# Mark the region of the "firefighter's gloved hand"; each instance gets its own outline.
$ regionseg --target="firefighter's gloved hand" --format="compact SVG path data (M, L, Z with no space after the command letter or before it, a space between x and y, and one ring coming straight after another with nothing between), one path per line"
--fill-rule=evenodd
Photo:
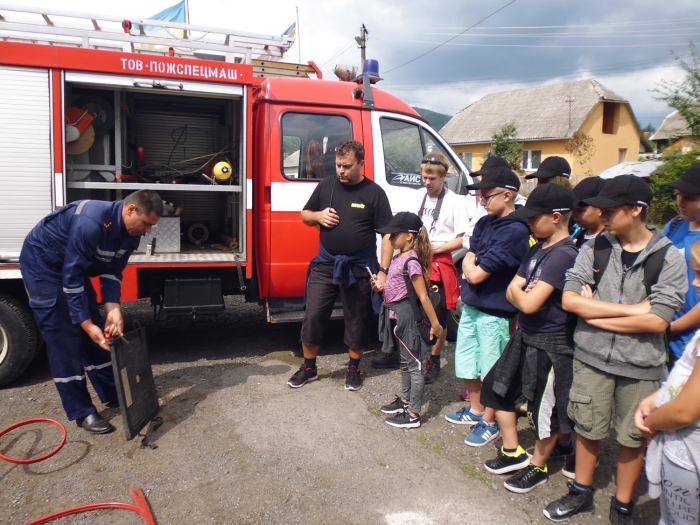
M110 334L112 337L123 336L124 322L121 310L119 303L105 303L106 317L105 328L105 332Z
M110 348L106 341L102 330L90 320L86 320L81 323L81 326L91 339L94 342L103 349L110 352Z

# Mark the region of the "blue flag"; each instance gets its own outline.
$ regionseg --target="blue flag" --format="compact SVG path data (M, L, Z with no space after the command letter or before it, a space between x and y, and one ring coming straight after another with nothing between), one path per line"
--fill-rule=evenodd
M288 36L289 38L293 40L295 38L296 34L296 22L294 22L289 28L282 33L282 36Z
M152 20L158 20L166 22L187 23L186 10L186 0L184 0L172 6L171 6L148 18ZM144 31L160 31L162 28L155 26L145 26Z

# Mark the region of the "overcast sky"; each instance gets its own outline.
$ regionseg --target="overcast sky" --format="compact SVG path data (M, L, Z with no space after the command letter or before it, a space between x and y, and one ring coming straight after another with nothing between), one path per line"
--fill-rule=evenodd
M679 80L683 75L670 51L687 58L689 39L700 44L700 2L696 0L677 0L670 2L643 0L589 0L582 2L551 0L503 0L434 0L430 2L411 0L301 0L245 1L219 0L190 0L190 16L193 24L235 28L243 31L280 34L295 21L295 5L299 8L302 61L312 60L322 67L325 78L335 78L332 71L336 63L359 65L360 52L354 40L363 22L369 31L366 57L378 59L383 80L379 86L417 106L452 115L469 104L489 93L549 83L555 83L592 77L629 100L641 125L651 123L657 126L671 110L651 93L661 79ZM147 17L177 2L173 0L62 0L60 9L137 18ZM504 6L502 10L450 42L420 58L410 61L463 31ZM40 7L56 6L55 0L21 0L25 4ZM297 52L294 47L287 57L296 62Z

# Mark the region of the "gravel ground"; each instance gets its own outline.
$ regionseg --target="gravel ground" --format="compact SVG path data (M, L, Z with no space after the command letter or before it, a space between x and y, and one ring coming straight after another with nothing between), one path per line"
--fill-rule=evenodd
M379 347L375 342L363 361L364 387L357 393L343 390L347 354L342 342L342 322L332 322L319 362L321 380L294 391L285 383L301 362L298 324L270 325L265 322L260 307L230 297L225 314L193 320L173 318L154 322L147 302L125 305L128 321L137 320L146 327L164 424L152 434L157 449L140 448L140 438L126 442L118 409L104 409L101 413L117 427L117 432L102 436L92 436L66 421L43 354L14 385L0 391L0 429L28 417L53 417L68 428L68 442L57 455L41 463L23 466L0 462L0 524L19 524L68 507L102 501L131 501L128 488L143 487L158 524L293 524L456 524L547 523L541 508L566 492L566 479L558 472L563 464L550 463L551 480L528 495L515 495L503 489L504 478L485 472L482 462L495 456L495 447L471 448L463 444L466 429L448 424L443 415L463 406L458 397L462 383L454 378L452 363L454 346L448 343L443 360L443 372L436 384L425 387L423 427L415 430L400 430L387 426L378 407L393 400L400 389L400 371L374 371L369 365ZM577 524L606 523L610 497L614 493L615 445L611 439L604 442L595 479L597 512L572 519ZM0 438L0 452L17 457L43 454L58 443L58 430L31 425ZM143 523L136 514L117 509L63 519L55 523L93 523L126 525ZM658 523L658 503L645 496L646 482L640 482L636 524ZM534 442L524 418L520 418L522 444L530 448Z

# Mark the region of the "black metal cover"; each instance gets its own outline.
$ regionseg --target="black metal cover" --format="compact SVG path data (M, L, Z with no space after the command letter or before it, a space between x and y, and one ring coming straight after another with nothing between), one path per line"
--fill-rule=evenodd
M157 414L159 407L158 398L149 357L145 328L140 327L120 338L116 338L112 344L112 364L124 428L127 440L133 439Z

